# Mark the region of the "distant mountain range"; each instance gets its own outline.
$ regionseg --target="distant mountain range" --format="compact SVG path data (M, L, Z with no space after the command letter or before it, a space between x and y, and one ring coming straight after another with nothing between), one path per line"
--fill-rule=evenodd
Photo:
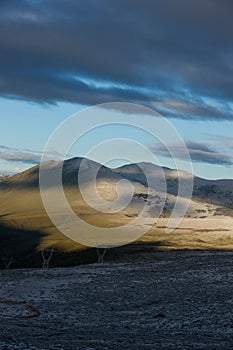
M0 175L0 182L5 180L10 177L8 176L10 175L1 174Z
M233 209L233 179L212 180L204 179L199 177L193 176L193 194L192 198L198 200L205 201L213 204L226 206ZM192 175L183 171L170 169L165 167L163 167L161 172L161 167L154 164L148 163L141 163L137 164L132 164L123 166L112 171L122 175L124 178L146 184L146 180L143 174L143 169L152 176L155 177L163 173L164 173L166 179L167 187L167 192L176 196L178 187L178 179L190 177Z
M119 168L111 169L91 160L77 157L69 160L65 160L63 166L63 184L65 188L73 188L77 191L79 186L78 181L78 174L81 164L83 164L82 169L85 173L84 177L86 182L86 186L90 186L90 196L93 189L92 174L97 172L97 186L98 190L105 198L107 196L109 200L113 200L116 189L115 188L117 182L123 179L131 182L134 188L134 198L144 197L147 201L146 195L148 191L148 182L145 173L149 179L151 185L155 185L157 190L160 190L159 186L163 184L164 178L166 181L167 193L166 208L171 210L178 192L179 179L183 180L192 177L192 175L183 171L175 170L149 163L141 162L143 163L125 165ZM193 176L193 191L192 200L193 207L199 206L203 215L205 206L206 215L217 210L220 212L226 210L229 212L233 209L233 180L209 180ZM0 189L4 198L3 194L7 193L8 201L10 196L9 193L13 195L13 191L17 189L21 191L18 195L24 190L39 190L39 165L21 173L11 176L0 175ZM61 163L57 161L50 161L43 164L43 168L50 180L48 186L56 186L56 171ZM196 215L191 211L188 215ZM25 201L27 197L24 192Z

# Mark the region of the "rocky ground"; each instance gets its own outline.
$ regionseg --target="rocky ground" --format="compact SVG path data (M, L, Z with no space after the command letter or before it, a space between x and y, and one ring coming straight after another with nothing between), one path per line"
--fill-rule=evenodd
M233 349L233 251L183 251L158 251L123 257L117 261L101 264L87 265L71 268L57 268L48 270L34 269L0 270L1 285L0 290L0 349L60 349L104 350L181 349Z

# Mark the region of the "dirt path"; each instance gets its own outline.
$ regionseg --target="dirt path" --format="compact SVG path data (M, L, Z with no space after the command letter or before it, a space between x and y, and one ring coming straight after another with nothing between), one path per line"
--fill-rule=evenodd
M233 349L233 252L181 251L171 251L135 255L121 261L97 265L91 265L72 268L58 268L45 271L32 269L26 270L1 270L0 275L1 280L0 293L0 349L67 349L98 350L107 349L111 350L176 349Z

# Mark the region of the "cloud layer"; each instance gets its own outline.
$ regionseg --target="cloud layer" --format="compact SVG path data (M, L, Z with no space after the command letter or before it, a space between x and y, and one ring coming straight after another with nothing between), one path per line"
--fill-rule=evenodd
M231 0L171 0L104 0L100 2L93 0L56 0L52 1L36 0L2 0L0 4L0 94L5 97L25 99L45 103L55 103L59 101L66 101L89 105L114 101L124 101L144 104L158 110L168 117L200 119L233 120L232 102L233 80L233 52L232 35L233 27L232 16L233 4Z
M213 149L211 146L206 143L187 141L186 144L187 150L189 151L190 157L193 162L212 164L216 165L231 166L233 165L233 157L226 153L218 150ZM176 158L181 159L187 160L183 145L175 144L168 147L173 150L173 154ZM151 147L152 152L158 155L165 157L170 158L171 156L167 148L158 143Z
M17 162L24 164L31 165L37 165L41 162L42 152L28 149L22 149L24 150L8 147L4 145L0 145L0 159L3 160L14 163ZM53 152L49 154L45 154L48 160L63 160L68 157L71 157L71 155L64 155L56 151Z

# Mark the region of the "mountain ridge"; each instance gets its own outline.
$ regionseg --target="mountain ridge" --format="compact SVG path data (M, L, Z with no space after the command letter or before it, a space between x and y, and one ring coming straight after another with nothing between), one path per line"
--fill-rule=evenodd
M147 168L147 175L153 179L154 176L156 187L160 184L165 173L167 189L165 204L161 212L156 212L158 203L163 204L162 195L146 185L146 178L138 164L129 165L112 169L91 160L84 160L81 156L64 161L63 176L64 192L70 206L80 219L94 226L108 228L126 225L137 217L144 206L148 206L147 218L154 222L154 218L158 218L158 222L141 239L145 248L156 242L164 249L189 249L194 247L198 249L214 248L225 249L233 246L233 226L232 222L233 212L232 187L233 181L215 180L208 180L194 177L194 190L192 199L177 196L178 180L178 173L184 177L193 175L167 168L161 168L157 165L143 162L141 167ZM49 185L54 186L55 182L53 176L59 168L62 162L50 161L39 166L35 166L23 172L4 179L0 184L0 256L17 256L23 261L17 266L27 266L34 263L29 259L39 259L40 249L53 247L62 254L67 252L67 260L74 253L83 251L84 247L80 244L69 239L60 232L52 223L45 210L42 200L39 185L39 170L42 165L51 177ZM105 200L103 208L111 209L112 201L118 200L119 194L118 187L122 183L126 186L132 186L133 191L131 200L128 205L121 210L116 212L103 211L99 206L99 197L94 197L92 192L96 191ZM180 216L183 223L176 229L174 234L168 235L165 231L170 216L177 200L181 206L189 206L186 214ZM84 161L82 170L84 181L83 185L87 195L94 207L90 206L84 199L80 190L78 182L78 173L82 161ZM69 225L68 216L64 209L56 200L56 191L54 200L57 214L64 226ZM97 177L93 184L92 174L99 170ZM63 265L63 254L59 259L59 264ZM120 195L127 195L123 188Z
M51 172L63 163L63 167L62 172L64 185L78 185L78 172L82 163L82 171L90 172L97 171L97 180L105 179L107 181L115 181L123 179L146 186L148 185L145 173L152 179L152 184L155 179L158 186L158 180L162 181L166 178L167 189L168 193L176 196L178 192L179 178L189 178L193 177L193 194L192 198L201 201L205 200L212 204L223 205L233 209L233 179L223 179L211 180L195 176L187 172L157 165L152 163L146 162L134 163L128 164L115 168L111 168L89 159L81 157L75 157L64 161L48 161L17 174L10 176L1 178L1 188L22 187L35 187L39 186L39 170L42 165L44 171L51 175Z

